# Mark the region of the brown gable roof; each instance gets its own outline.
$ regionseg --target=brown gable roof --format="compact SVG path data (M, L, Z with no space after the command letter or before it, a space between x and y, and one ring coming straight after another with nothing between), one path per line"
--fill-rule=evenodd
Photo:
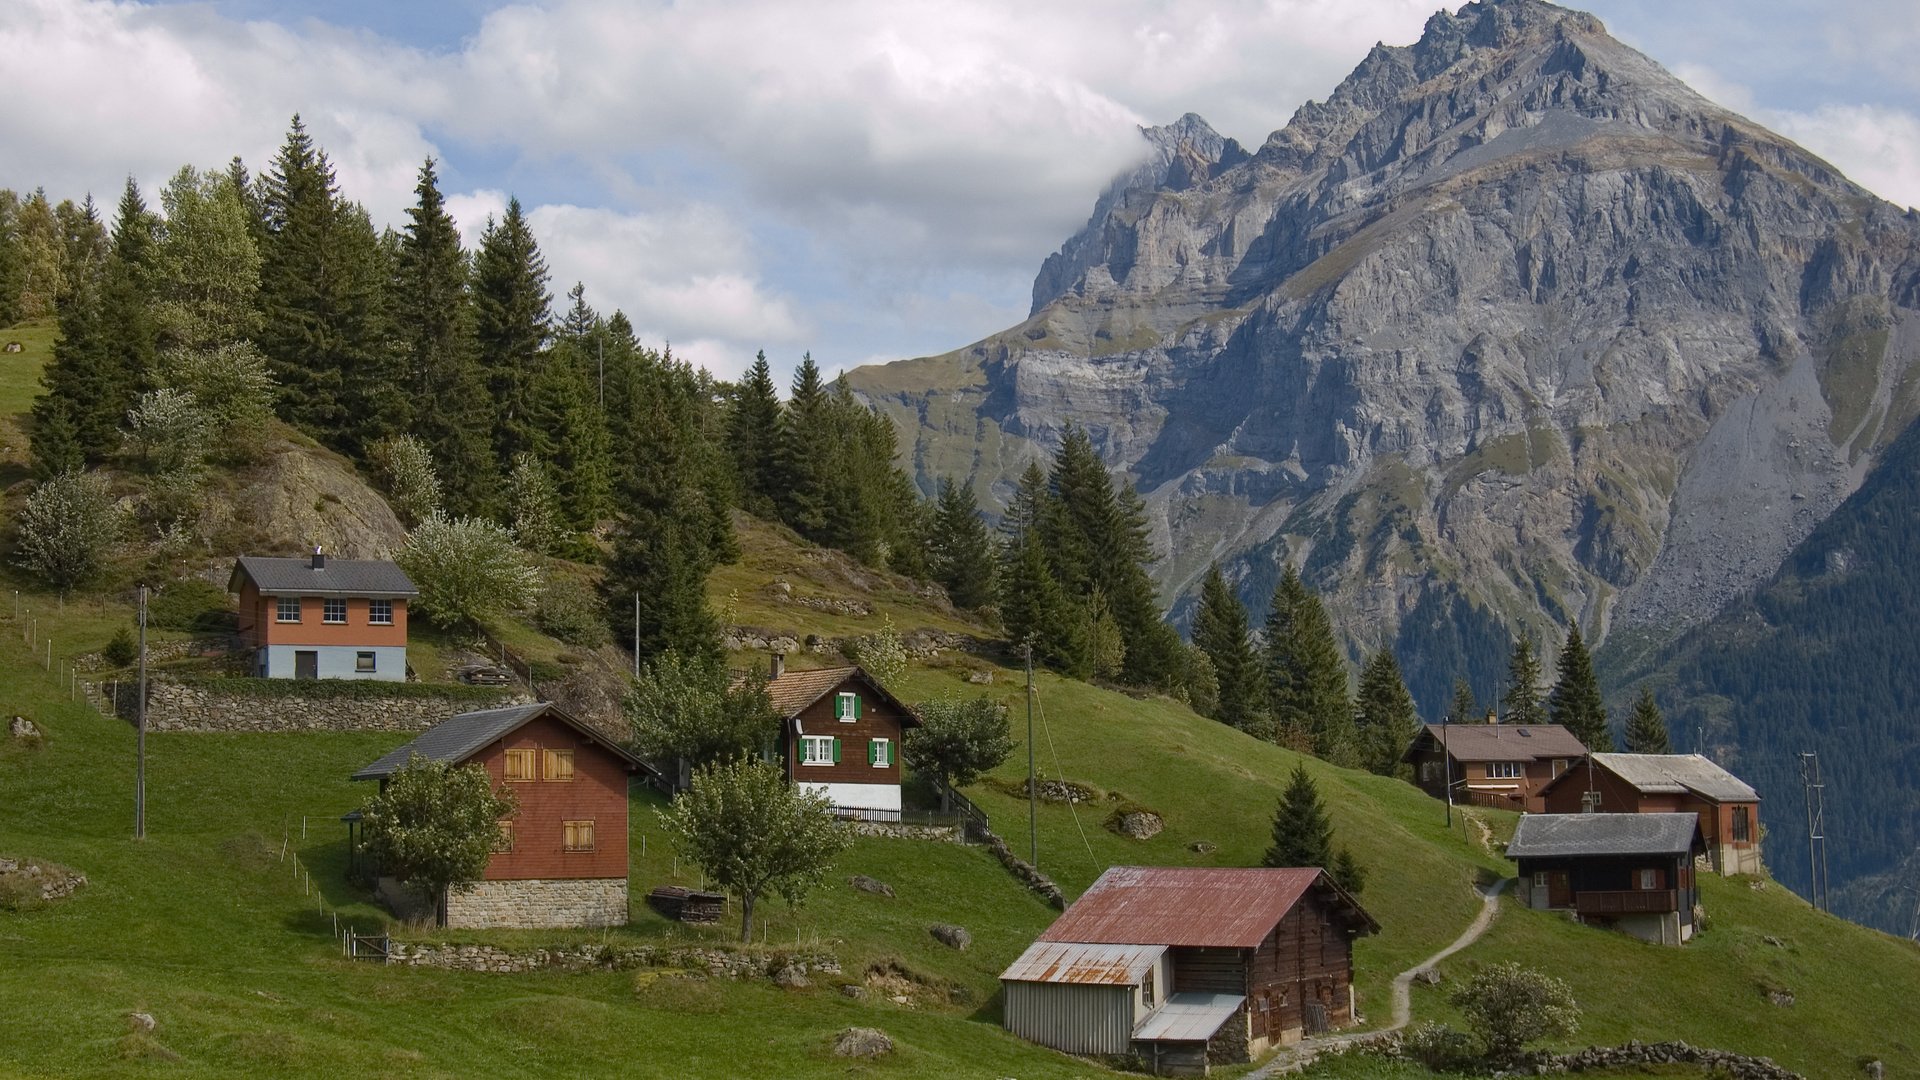
M1512 724L1427 724L1401 759L1407 761L1431 739L1435 745L1444 742L1447 753L1456 760L1464 762L1503 761L1527 762L1547 758L1567 758L1585 756L1586 748L1563 725L1551 724L1528 725Z
M1256 948L1310 889L1319 887L1365 933L1378 931L1378 924L1318 868L1120 867L1110 868L1041 935L1039 941L1208 947Z
M1758 802L1760 796L1753 788L1717 764L1699 754L1666 754L1594 753L1592 761L1642 794L1692 794L1712 802ZM1581 769L1570 769L1540 790L1542 794Z
M903 727L918 726L918 718L911 708L898 700L880 683L858 666L843 666L834 668L807 670L786 670L777 678L767 681L766 690L775 711L782 720L790 720L851 679L858 679L903 716Z

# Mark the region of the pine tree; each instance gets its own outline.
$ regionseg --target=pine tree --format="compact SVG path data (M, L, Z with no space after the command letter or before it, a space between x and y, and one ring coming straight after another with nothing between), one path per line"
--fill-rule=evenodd
M57 475L73 464L76 452L81 461L99 461L118 445L120 415L107 411L123 399L120 370L104 320L103 283L97 269L73 278L74 290L61 296L58 309L60 335L53 346L53 357L42 376L43 392L34 402L36 471L45 476Z
M831 401L819 370L809 352L795 370L789 400L782 414L776 457L780 479L778 499L782 520L804 536L818 539L824 532L828 518L829 481L835 464L832 460Z
M1476 701L1469 683L1463 678L1456 678L1454 682L1453 699L1447 719L1453 723L1475 723L1481 719Z
M0 187L0 327L11 326L21 318L20 300L24 282L24 255L18 233L18 216L21 204L16 192Z
M427 445L439 469L447 507L457 515L473 515L487 508L498 475L491 436L493 418L476 344L468 259L461 247L457 225L447 211L431 158L422 165L396 259L392 304L406 385L413 400L414 433Z
M1343 846L1337 850L1333 864L1327 871L1335 883L1343 889L1350 897L1358 899L1364 890L1367 874L1347 848Z
M770 518L776 515L781 481L778 450L782 411L765 354L762 350L732 395L728 415L729 442L741 505L744 509L759 516Z
M1184 647L1177 632L1164 619L1156 587L1146 568L1153 558L1143 503L1132 484L1123 485L1115 495L1119 558L1111 567L1112 573L1100 586L1109 598L1126 645L1126 680L1136 685L1152 687L1171 693L1179 691L1184 667Z
M1303 765L1296 765L1277 807L1272 824L1272 842L1263 859L1263 866L1283 868L1328 868L1333 862L1332 842L1333 829L1317 787Z
M1320 598L1307 588L1293 567L1287 566L1275 591L1266 624L1265 665L1272 713L1280 738L1337 763L1348 764L1354 759L1352 743L1353 716L1345 661Z
M940 479L937 501L930 524L926 561L932 579L944 587L955 606L965 610L978 609L993 601L994 554L986 525L979 513L972 482L956 486L950 478Z
M1530 638L1523 633L1516 642L1509 664L1509 681L1501 702L1505 715L1500 718L1503 722L1513 724L1537 724L1547 722L1547 714L1541 699L1539 687L1541 674L1540 665Z
M1053 577L1037 531L1030 531L1004 546L999 577L1001 622L1014 646L1031 644L1035 661L1074 678L1086 678L1092 670L1087 609L1073 600Z
M1550 696L1550 720L1563 726L1593 752L1607 752L1614 749L1613 737L1592 662L1578 626L1573 625L1558 658L1558 678Z
M566 520L577 530L590 530L610 508L612 475L608 429L597 400L596 391L577 344L564 341L545 354L528 388L527 413L530 447L551 466Z
M1628 721L1626 729L1626 752L1636 754L1672 754L1673 750L1669 729L1650 687L1643 686Z
M80 205L64 199L56 208L55 213L62 248L60 263L62 268L61 285L62 292L77 291L84 283L96 283L105 264L108 248L106 231L92 198L89 194Z
M110 355L117 370L113 376L116 394L105 406L120 418L137 402L138 393L151 385L156 359L156 331L151 308L151 277L160 219L147 208L137 183L129 176L116 213L102 289L102 317Z
M1258 657L1253 646L1245 608L1224 580L1217 563L1211 565L1205 578L1193 626L1193 643L1208 657L1216 677L1217 707L1212 717L1240 730L1249 729L1264 713L1265 688Z
M616 637L631 647L640 658L652 658L672 649L683 656L720 657L719 626L706 602L706 579L714 564L709 507L703 494L693 486L680 486L665 504L633 507L622 517L602 587Z
M1390 649L1382 648L1369 658L1361 673L1356 701L1356 732L1363 766L1380 775L1395 775L1401 772L1401 757L1418 733L1419 721L1412 698L1405 685L1396 657Z
M493 427L495 456L499 469L508 469L515 454L526 450L548 458L541 445L545 436L531 420L532 383L550 332L551 308L547 267L517 199L510 200L503 219L488 219L475 263L473 288L479 361L495 411Z

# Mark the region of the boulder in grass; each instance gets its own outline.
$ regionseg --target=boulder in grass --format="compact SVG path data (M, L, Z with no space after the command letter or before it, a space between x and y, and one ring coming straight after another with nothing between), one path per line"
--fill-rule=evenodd
M130 1012L127 1018L130 1026L135 1032L144 1033L149 1033L155 1030L157 1023L153 1015L145 1012Z
M893 1041L885 1032L873 1028L849 1027L839 1032L835 1039L833 1053L837 1056L857 1058L876 1058L892 1053L894 1049Z
M967 930L956 925L942 923L929 926L929 932L938 941L958 951L964 951L971 945L971 935Z
M890 885L866 875L855 874L848 878L848 883L855 890L888 898L895 898L895 892Z

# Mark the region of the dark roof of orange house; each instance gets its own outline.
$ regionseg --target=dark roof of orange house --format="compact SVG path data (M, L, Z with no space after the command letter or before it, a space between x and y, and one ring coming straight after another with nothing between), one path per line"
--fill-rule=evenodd
M1564 726L1556 724L1519 724L1470 723L1441 725L1428 724L1403 755L1402 761L1410 760L1430 736L1435 743L1444 743L1447 754L1456 760L1466 762L1497 761L1532 761L1545 758L1566 758L1583 756L1587 749Z
M783 720L791 719L849 680L858 679L903 716L903 726L917 726L918 718L910 707L901 702L879 682L857 665L808 670L786 670L779 677L766 681L766 690L775 711Z
M415 756L450 764L465 762L496 741L509 735L537 717L548 715L588 736L592 742L634 770L648 768L629 752L550 703L542 702L458 714L426 730L410 742L392 751L352 775L352 780L383 779L402 769Z
M1311 889L1318 889L1364 933L1377 932L1378 924L1320 868L1285 868L1121 867L1111 867L1037 939L1041 941L1205 947L1256 948Z
M314 569L312 557L296 558L243 556L238 559L230 576L229 592L240 592L243 578L251 580L263 596L340 596L405 599L417 596L419 591L401 568L392 561L326 558L320 568Z

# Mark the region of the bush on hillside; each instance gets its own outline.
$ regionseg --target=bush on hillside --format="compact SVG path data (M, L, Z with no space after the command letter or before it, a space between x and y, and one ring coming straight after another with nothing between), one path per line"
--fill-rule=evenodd
M1438 1073L1467 1073L1475 1070L1482 1058L1482 1048L1475 1036L1443 1025L1427 1022L1413 1028L1400 1038L1399 1047L1401 1054L1418 1062L1430 1071Z
M410 435L402 435L377 441L370 450L369 456L388 498L389 505L406 524L417 527L441 507L442 488L428 449L420 440Z
M131 630L123 625L117 629L103 650L102 657L105 663L113 668L126 668L138 659L136 640Z
M557 574L549 577L536 605L535 622L542 631L567 644L586 649L595 649L607 644L611 638L602 602L590 588L576 578Z
M105 479L96 473L67 472L40 484L27 499L17 519L18 540L16 562L39 578L64 591L97 577L123 528L123 515L110 494Z
M1531 1041L1574 1035L1578 1028L1580 1010L1566 981L1512 961L1489 966L1451 998L1486 1048L1487 1056L1497 1064L1513 1060Z
M209 632L228 628L233 618L226 591L204 580L191 578L168 584L153 594L148 604L148 618L150 626L186 632Z
M420 591L414 606L436 624L450 628L477 627L490 617L525 608L534 601L540 576L505 528L480 518L452 518L437 510L417 527L395 559Z
M884 686L895 681L904 673L907 664L906 649L890 617L885 616L881 630L852 639L843 646L843 653Z

